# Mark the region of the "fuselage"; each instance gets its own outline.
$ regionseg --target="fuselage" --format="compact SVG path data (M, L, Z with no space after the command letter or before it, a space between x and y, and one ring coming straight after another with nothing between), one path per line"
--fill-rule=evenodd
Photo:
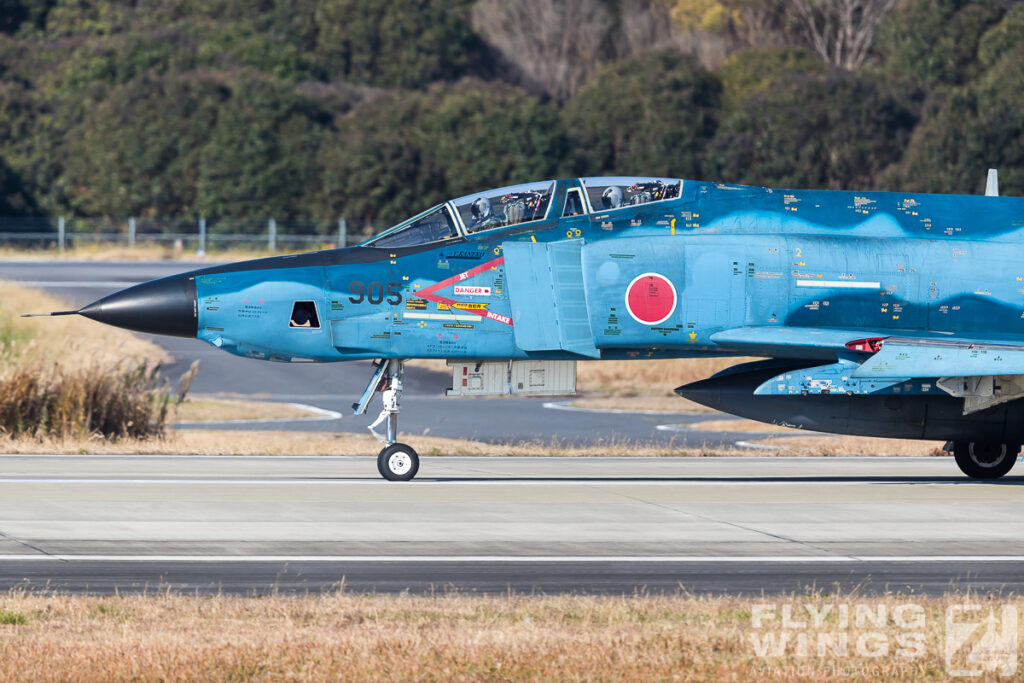
M418 465L414 450L394 442L402 359L414 358L507 362L509 391L513 391L512 361L664 358L708 355L768 357L677 389L681 395L719 410L778 424L850 434L950 440L960 469L972 477L995 478L1010 470L1024 438L1024 201L1005 197L770 189L658 178L591 178L542 182L483 192L435 206L360 246L216 266L145 283L114 294L76 312L100 321L144 332L194 336L233 354L264 360L319 363L381 357L378 373L387 371L389 435L377 465L386 478L412 478ZM381 377L375 376L358 405L362 411Z
M866 327L883 331L971 332L995 339L1024 335L1024 231L1024 198L897 193L783 190L683 181L678 198L562 217L567 191L581 186L577 180L557 181L546 219L424 244L392 247L364 246L257 260L194 271L196 300L195 336L232 353L270 360L323 362L375 357L504 358L626 358L730 354L734 350L710 340L715 331L744 326ZM567 347L543 348L516 340L524 305L516 299L516 286L537 279L522 269L551 270L550 264L536 264L537 245L511 265L505 257L509 244L578 245L578 267L566 269L568 281L582 286L585 318L596 352L581 354ZM643 273L658 273L671 282L677 299L669 317L656 323L631 316L626 299L630 282ZM291 319L297 302L311 302L318 325L296 326ZM556 294L530 290L528 302L557 307Z

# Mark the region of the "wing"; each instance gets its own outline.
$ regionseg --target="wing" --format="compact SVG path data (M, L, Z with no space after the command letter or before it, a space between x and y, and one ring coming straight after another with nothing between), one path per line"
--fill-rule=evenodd
M965 414L1024 396L1024 342L1010 339L987 339L935 333L894 334L892 330L779 327L762 326L730 329L713 334L711 340L729 350L753 355L814 360L826 358L834 361L823 365L785 371L761 384L754 394L775 395L902 393L906 394L933 393L938 389L950 395L965 398Z
M894 377L965 377L989 375L1024 375L1024 344L1014 344L1003 342L960 339L938 339L891 337L882 341L880 350L862 363L854 374L859 377L889 378Z

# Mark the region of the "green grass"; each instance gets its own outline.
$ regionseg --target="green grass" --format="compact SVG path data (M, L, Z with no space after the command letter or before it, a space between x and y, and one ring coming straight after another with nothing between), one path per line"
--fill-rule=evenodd
M0 610L0 624L5 625L24 625L28 623L28 620L26 616L20 612L9 610Z
M131 616L128 610L122 607L112 606L105 603L100 603L95 607L98 613L110 618L123 622L129 621Z
M12 363L16 360L19 349L32 338L27 331L14 329L11 324L9 316L0 311L0 369Z

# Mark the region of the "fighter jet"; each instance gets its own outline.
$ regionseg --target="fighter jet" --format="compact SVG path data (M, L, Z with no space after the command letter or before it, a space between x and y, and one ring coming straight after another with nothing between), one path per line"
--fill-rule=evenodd
M834 433L946 441L963 473L974 478L999 478L1011 470L1024 439L1024 290L1024 199L999 196L992 177L986 196L776 189L656 177L604 177L535 182L474 193L427 209L358 246L219 265L139 284L69 312L139 332L195 337L237 356L281 362L328 362L375 358L373 374L353 412L363 413L376 393L383 394L379 423L387 422L377 468L387 480L410 480L418 473L419 459L413 448L397 441L403 362L415 358L447 359L453 371L452 395L574 393L576 363L594 360L745 356L764 357L676 389L680 395L719 410L780 425Z

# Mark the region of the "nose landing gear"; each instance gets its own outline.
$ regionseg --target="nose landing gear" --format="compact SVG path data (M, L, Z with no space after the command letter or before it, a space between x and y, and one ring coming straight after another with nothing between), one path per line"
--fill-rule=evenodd
M390 481L408 481L414 478L419 468L419 456L411 446L397 442L397 431L404 366L404 360L383 359L379 364L359 402L353 404L354 414L359 415L364 413L371 398L378 391L382 393L382 410L376 419L368 428L373 435L385 445L378 455L377 464L381 476ZM386 421L386 436L381 436L374 428Z

